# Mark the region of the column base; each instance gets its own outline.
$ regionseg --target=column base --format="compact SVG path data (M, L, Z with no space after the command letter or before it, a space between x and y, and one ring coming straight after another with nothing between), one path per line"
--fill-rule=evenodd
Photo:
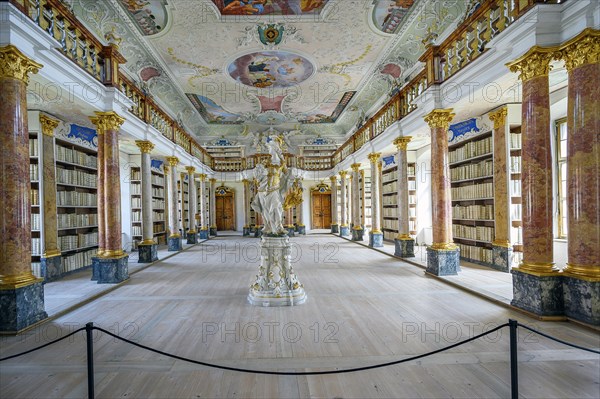
M288 237L294 237L295 235L295 226L287 226L286 229L288 233Z
M297 228L297 233L300 235L306 235L306 226L302 225L298 225Z
M374 248L383 247L383 233L374 233L370 232L369 235L369 246Z
M138 244L138 252L139 256L138 263L151 263L158 260L157 251L158 244Z
M339 234L339 225L337 224L332 224L331 227L331 233L335 234Z
M414 250L414 239L395 239L395 251L394 255L399 257L406 258L410 258L415 257Z
M187 235L187 244L197 244L198 242L198 236L197 232L188 232Z
M41 280L25 286L13 289L6 289L0 290L0 332L11 333L16 333L48 317L44 309L44 288Z
M563 276L564 306L565 314L570 318L596 326L600 325L600 281L588 281L566 275Z
M363 241L364 239L364 230L361 228L357 229L353 228L351 232L352 232L352 236L351 240L354 241Z
M243 236L245 237L250 235L251 229L250 227L243 227Z
M57 278L61 275L61 256L54 256L52 257L42 257L40 263L41 275L45 282L50 281Z
M199 238L200 240L204 240L209 239L209 230L207 229L200 229L198 235L199 233Z
M510 272L510 267L512 259L513 252L512 248L493 245L492 250L493 258L493 262L492 267L497 270L505 272Z
M255 230L254 237L257 238L258 238L262 237L263 227L261 226L262 227L257 227Z
M291 245L288 236L281 237L263 237L261 240L261 260L258 274L255 282L250 288L248 296L249 303L256 306L270 307L281 306L293 306L303 304L307 298L303 285L299 281L294 271L291 259Z
M169 237L168 240L168 251L171 252L180 251L183 249L182 244L182 238L178 236L176 237Z
M436 276L440 276L457 275L460 270L460 265L459 260L460 252L458 248L454 250L438 250L430 248L427 248L427 263L426 272Z
M210 226L209 231L210 236L217 236L217 227L211 227Z
M339 234L341 236L339 237L348 236L350 235L350 230L349 226L340 226Z
M564 304L562 278L558 273L554 273L540 276L523 272L517 269L512 269L513 289L513 298L511 305L525 310L540 316L558 316L564 314Z
M115 258L109 258L93 257L92 259L93 277L96 276L96 280L98 284L112 284L119 283L128 279L129 278L128 271L128 255Z

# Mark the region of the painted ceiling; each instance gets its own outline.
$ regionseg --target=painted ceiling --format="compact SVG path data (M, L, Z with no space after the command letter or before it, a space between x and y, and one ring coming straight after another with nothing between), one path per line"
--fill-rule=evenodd
M74 12L87 26L101 37L113 28L123 39L120 50L127 60L125 68L130 76L144 87L203 143L219 137L234 137L251 142L257 134L271 128L288 132L299 140L323 135L337 138L339 143L362 120L374 113L392 90L409 79L417 67L417 60L424 50L423 40L429 29L441 34L465 14L465 0L103 0L70 0Z

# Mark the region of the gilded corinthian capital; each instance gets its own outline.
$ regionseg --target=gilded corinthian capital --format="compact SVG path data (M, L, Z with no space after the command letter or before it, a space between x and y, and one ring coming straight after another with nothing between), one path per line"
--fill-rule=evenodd
M452 109L435 109L424 117L425 122L429 125L431 129L439 128L443 128L444 130L448 130L450 122L451 122L455 115L452 111Z
M29 82L29 74L31 73L35 74L44 66L32 60L25 55L16 47L12 45L7 45L9 46L0 47L0 78L12 78L17 79L23 82L27 85Z
M524 82L536 77L547 76L551 69L550 61L554 58L557 48L545 48L534 46L525 54L516 60L506 64L509 68L511 72L519 73L519 78Z

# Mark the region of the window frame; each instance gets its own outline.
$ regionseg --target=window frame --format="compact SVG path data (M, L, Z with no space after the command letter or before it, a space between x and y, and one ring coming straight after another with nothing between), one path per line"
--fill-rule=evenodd
M568 158L567 153L563 154L561 151L561 142L563 141L567 143L568 132L567 127L567 117L563 117L555 120L554 126L555 128L555 162L557 181L556 187L557 209L557 239L568 239L567 230L568 228L566 220L568 216L566 207L562 205L567 199L567 191L563 192L562 182L567 180L567 176L562 176L562 165L565 164L565 173L567 173L567 167ZM564 125L565 139L561 141L561 132ZM565 145L565 147L565 153L567 150Z

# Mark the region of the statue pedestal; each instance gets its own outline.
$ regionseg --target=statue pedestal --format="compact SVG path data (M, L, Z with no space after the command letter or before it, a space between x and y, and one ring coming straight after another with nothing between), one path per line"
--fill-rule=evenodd
M248 300L252 305L261 306L288 306L299 305L305 302L307 298L303 285L299 281L294 272L291 262L291 245L288 236L276 237L271 237L263 236L261 239L261 261L258 274L256 280L250 288Z

